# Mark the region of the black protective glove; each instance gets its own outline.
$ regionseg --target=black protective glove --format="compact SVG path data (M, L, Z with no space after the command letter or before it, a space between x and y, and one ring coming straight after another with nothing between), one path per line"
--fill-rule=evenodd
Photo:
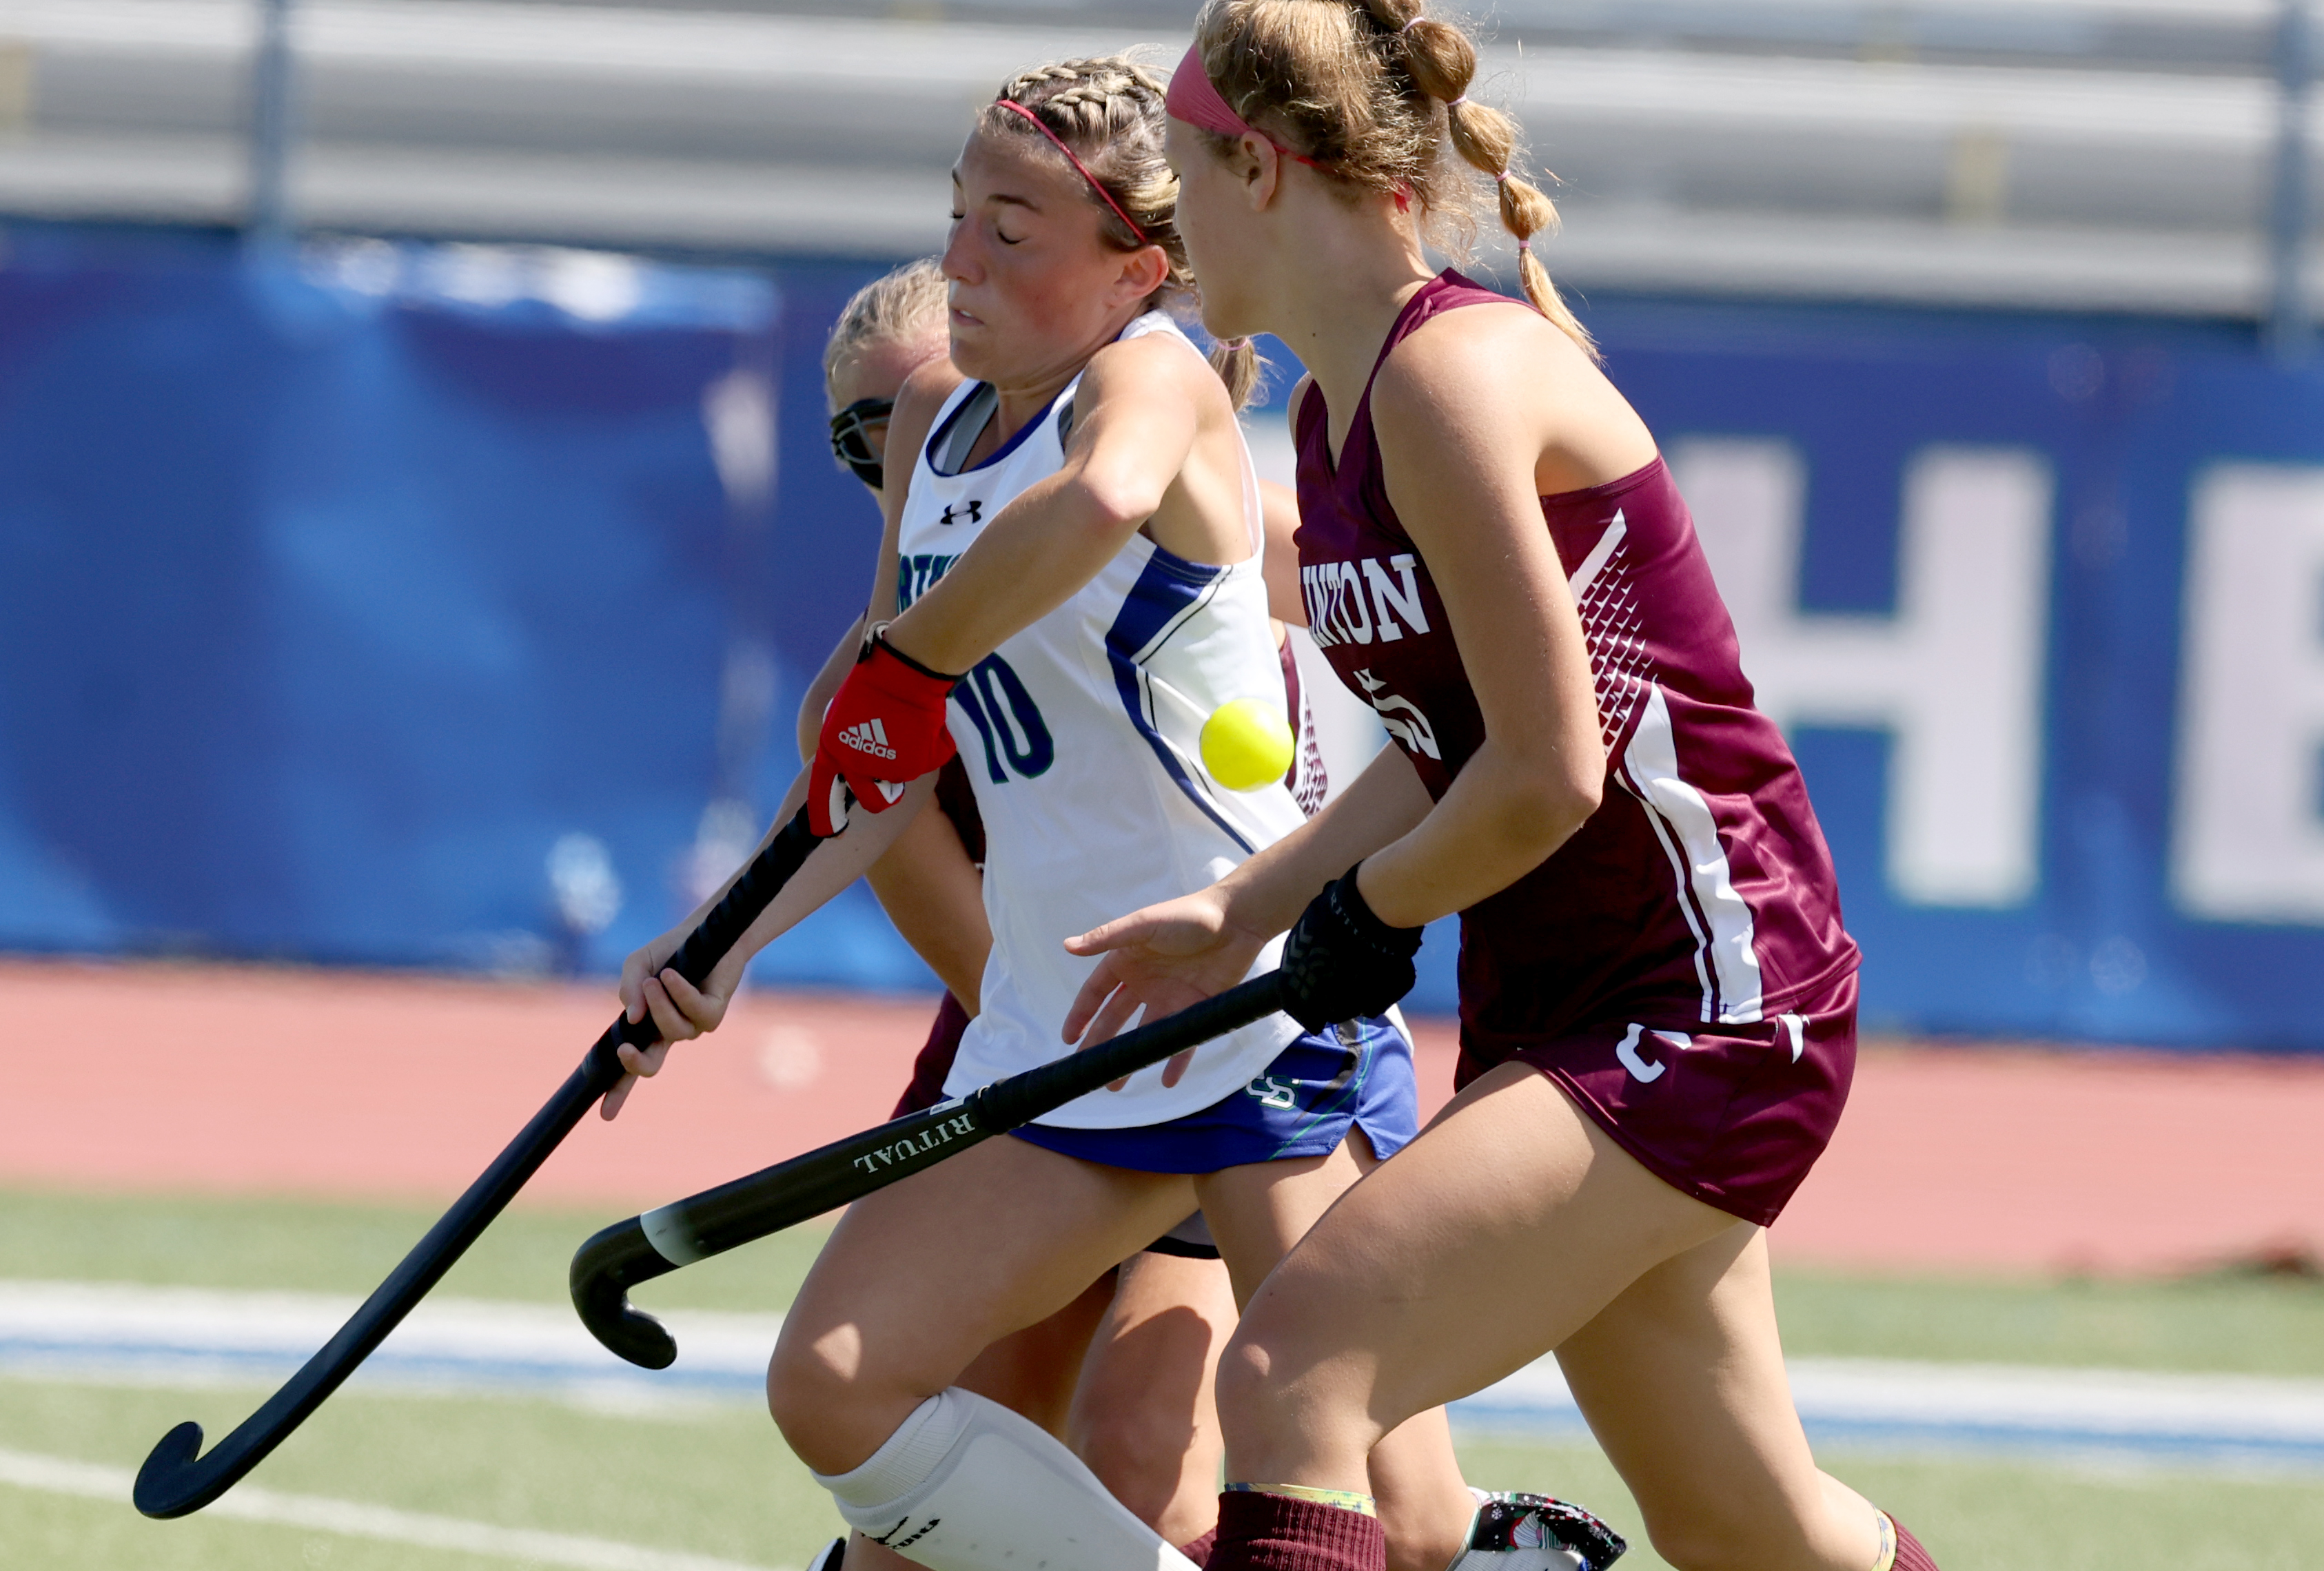
M1284 1009L1311 1033L1333 1024L1382 1014L1411 989L1416 980L1413 959L1423 942L1424 929L1391 927L1374 914L1357 887L1358 864L1316 896L1293 926L1283 952Z

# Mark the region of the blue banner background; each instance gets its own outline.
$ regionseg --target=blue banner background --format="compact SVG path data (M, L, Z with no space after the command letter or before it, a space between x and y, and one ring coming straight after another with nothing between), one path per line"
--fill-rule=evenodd
M865 597L877 520L824 444L821 335L870 263L784 263L759 272L638 265L611 313L518 285L473 288L474 253L395 247L390 281L290 256L252 262L221 240L31 229L12 234L0 299L0 942L16 950L189 953L397 965L570 964L603 970L684 905L682 867L719 780L720 686L737 637L761 638L773 655L774 696L741 786L763 813L797 766L789 721L801 685ZM1808 473L1800 608L1883 615L1895 604L1900 478L1912 454L1943 442L2036 449L2055 473L2036 889L1997 910L1914 905L1883 875L1888 740L1879 731L1803 729L1795 739L1866 955L1864 1012L1876 1028L2210 1046L2324 1049L2307 989L2324 967L2324 928L2196 921L2174 905L2168 880L2190 485L2221 458L2324 465L2324 372L2271 364L2242 329L2174 322L1601 298L1583 303L1616 378L1668 445L1698 436L1783 437ZM917 988L928 980L859 890L767 955L758 974L796 981ZM705 430L705 390L753 364L774 376L779 479L770 519L738 518ZM618 917L593 937L559 931L543 866L549 846L575 831L596 837L626 889ZM1437 932L1416 1006L1450 1009L1452 934Z

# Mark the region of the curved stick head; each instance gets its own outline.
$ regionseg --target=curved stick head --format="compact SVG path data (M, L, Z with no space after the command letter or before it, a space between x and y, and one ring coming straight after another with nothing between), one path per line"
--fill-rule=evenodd
M599 1231L577 1250L569 1270L570 1294L580 1319L603 1346L631 1363L650 1369L667 1368L676 1360L677 1344L659 1320L630 1305L626 1296L629 1286L669 1272L671 1263L655 1251L638 1218L632 1217Z
M630 1305L619 1284L604 1283L589 1303L577 1305L586 1326L604 1346L630 1363L657 1371L672 1365L677 1355L677 1344L665 1327L654 1317Z
M171 1519L186 1515L210 1502L232 1479L226 1479L217 1488L207 1488L198 1459L204 1434L198 1422L186 1421L172 1429L155 1445L136 1475L132 1497L138 1511L151 1519Z

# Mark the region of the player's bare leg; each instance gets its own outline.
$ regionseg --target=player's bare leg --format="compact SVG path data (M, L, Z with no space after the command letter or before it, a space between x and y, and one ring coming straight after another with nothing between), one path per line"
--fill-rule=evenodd
M1061 1439L1066 1439L1076 1384L1076 1373L1105 1318L1114 1293L1114 1272L1105 1272L1067 1306L1032 1326L996 1341L981 1352L955 1383L1008 1406Z
M1044 1319L1080 1297L1090 1282L1180 1221L1195 1206L1189 1179L1099 1166L1004 1136L858 1201L833 1234L787 1318L769 1373L769 1407L794 1452L814 1471L848 1524L934 1571L1010 1571L1027 1563L1100 1564L1133 1571L1193 1571L1185 1558L1122 1505L1062 1442L1028 1419L956 1383L967 1365L991 1343Z
M1330 1156L1232 1168L1198 1181L1211 1225L1231 1267L1237 1296L1247 1303L1277 1263L1360 1177L1379 1165L1364 1135L1358 1129ZM1367 1444L1368 1464L1359 1467L1354 1489L1374 1496L1388 1547L1390 1571L1443 1571L1462 1548L1475 1505L1452 1452L1447 1422L1442 1410L1417 1410L1391 1433L1375 1435Z
M1195 1206L1189 1180L1084 1163L1011 1138L994 1139L853 1204L835 1231L786 1318L769 1376L770 1408L796 1454L819 1474L844 1474L871 1456L921 1402L951 1386L985 1347L1073 1304L1096 1278L1176 1224Z
M1108 1272L1066 1307L1041 1321L986 1346L954 1383L1001 1403L1069 1443L1066 1420L1074 1398L1075 1375L1113 1298L1113 1277ZM846 1571L908 1571L913 1563L859 1532L849 1533L842 1562ZM1214 1410L1210 1420L1213 1448L1210 1465L1215 1471L1218 1447ZM1205 1497L1204 1505L1214 1512L1214 1499ZM1218 1348L1213 1347L1210 1358L1214 1368Z
M1365 1493L1371 1450L1396 1422L1490 1383L1581 1333L1650 1272L1683 1258L1704 1272L1727 1239L1743 1243L1748 1226L1669 1187L1622 1151L1539 1074L1507 1064L1473 1083L1411 1146L1351 1191L1310 1232L1254 1297L1222 1364L1220 1392L1231 1481ZM1790 1410L1769 1316L1764 1337L1741 1332L1743 1280L1694 1322L1674 1310L1653 1315L1621 1346L1621 1363L1582 1376L1590 1416L1622 1410L1609 1452L1669 1444L1669 1468L1625 1472L1650 1520L1674 1523L1679 1571L1870 1571L1878 1552L1877 1523L1858 1499L1828 1493L1803 1443L1775 1446L1757 1460L1775 1487L1747 1505L1724 1507L1745 1537L1712 1545L1693 1533L1691 1503L1750 1486L1749 1477L1716 1475L1716 1467L1771 1433L1770 1401ZM1638 1411L1690 1381L1698 1388L1685 1416L1651 1432ZM1658 1383L1641 1389L1624 1384L1625 1373L1660 1360ZM1655 1282L1656 1305L1686 1291L1683 1272ZM1713 1383L1751 1393L1725 1403Z
M1714 1571L1725 1567L1875 1564L1874 1511L1862 1496L1815 1468L1793 1402L1782 1360L1763 1229L1739 1221L1721 1235L1649 1271L1560 1348L1560 1363L1594 1434L1637 1500L1657 1553L1685 1571Z
M1216 1525L1218 1471L1223 1452L1213 1390L1218 1358L1236 1323L1237 1309L1227 1271L1222 1262L1142 1252L1123 1262L1111 1301L1084 1364L1066 1432L1067 1441L1121 1502L1175 1546L1194 1543Z

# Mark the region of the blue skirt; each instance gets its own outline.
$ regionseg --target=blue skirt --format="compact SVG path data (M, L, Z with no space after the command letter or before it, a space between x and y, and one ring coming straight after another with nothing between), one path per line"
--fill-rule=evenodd
M1077 1129L1031 1123L1012 1132L1015 1137L1062 1154L1101 1164L1151 1172L1206 1173L1252 1163L1326 1154L1340 1146L1351 1125L1360 1128L1383 1161L1410 1141L1417 1132L1417 1096L1410 1043L1389 1021L1376 1017L1302 1035L1287 1044L1264 1073L1216 1104L1167 1123L1126 1128Z

